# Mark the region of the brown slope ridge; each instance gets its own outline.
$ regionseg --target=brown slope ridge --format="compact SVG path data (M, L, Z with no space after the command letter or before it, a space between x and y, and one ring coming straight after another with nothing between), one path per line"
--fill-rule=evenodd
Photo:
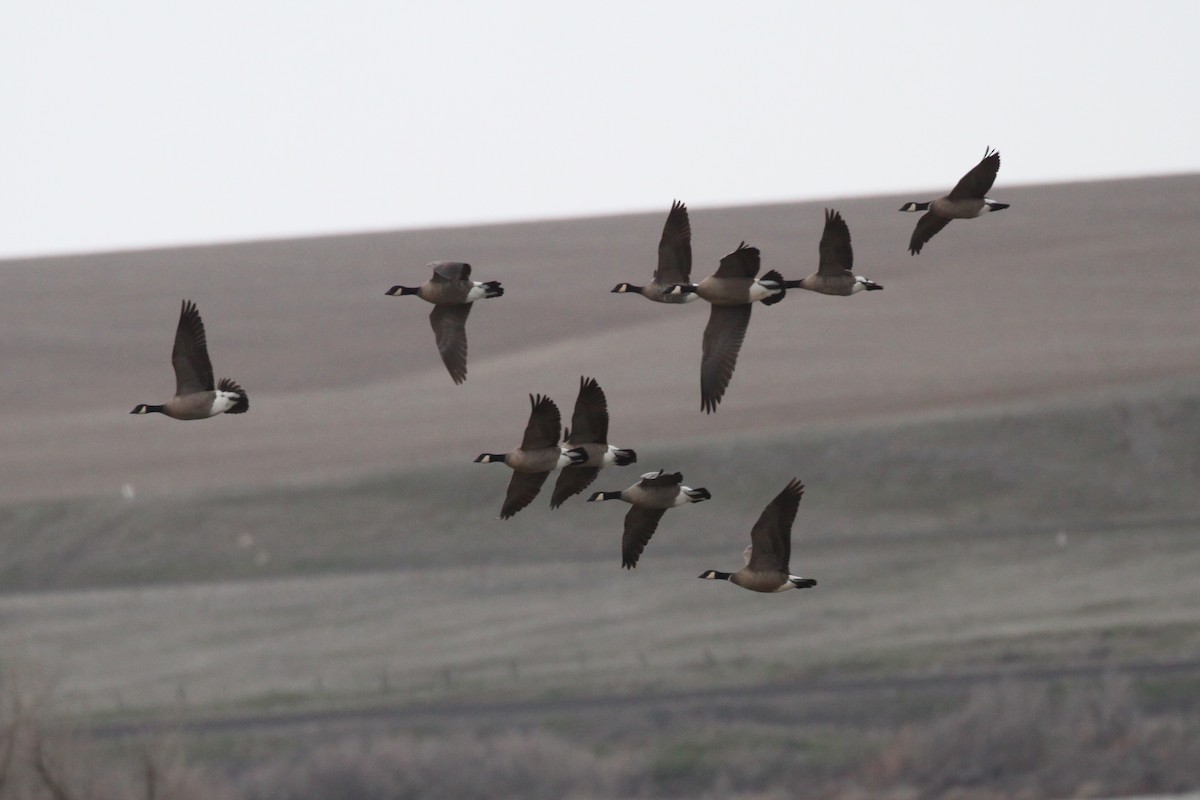
M371 234L0 262L0 501L113 494L129 483L140 493L169 493L338 479L390 469L420 459L469 464L477 453L515 446L523 427L529 392L544 392L569 407L581 373L596 376L610 397L612 441L652 454L654 445L942 410L1200 373L1199 175L997 189L1011 209L949 227L916 259L905 251L914 216L895 212L906 197L894 196L722 209L692 209L694 276L700 278L743 239L763 249L763 267L794 278L814 271L824 206L841 209L852 229L857 271L885 285L886 292L835 299L796 290L781 305L756 309L733 382L716 416L704 420L699 401L700 338L708 313L702 302L674 308L608 292L616 282L649 278L664 211L604 218ZM128 415L137 402L163 402L173 386L169 355L178 302L184 296L197 302L207 325L215 372L245 385L253 402L249 415L190 423ZM394 283L417 284L431 259L469 260L478 279L503 281L506 296L481 303L469 320L470 357L468 382L456 388L437 358L424 302L383 296Z

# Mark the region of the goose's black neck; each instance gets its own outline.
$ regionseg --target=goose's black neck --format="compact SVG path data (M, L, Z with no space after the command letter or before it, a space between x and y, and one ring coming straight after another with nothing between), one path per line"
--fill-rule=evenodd
M716 571L717 570L709 570L699 577L703 578L717 580L730 580L733 573Z
M142 404L135 407L131 413L134 414L164 413L164 405L154 405Z

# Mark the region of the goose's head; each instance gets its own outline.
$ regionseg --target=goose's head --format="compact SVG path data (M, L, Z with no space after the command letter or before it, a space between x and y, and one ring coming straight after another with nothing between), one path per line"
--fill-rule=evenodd
M883 286L869 279L862 276L856 276L855 282L851 290L851 294L863 291L868 291L883 290Z
M904 212L919 212L929 210L931 203L929 202L922 202L910 201L900 207L899 211Z

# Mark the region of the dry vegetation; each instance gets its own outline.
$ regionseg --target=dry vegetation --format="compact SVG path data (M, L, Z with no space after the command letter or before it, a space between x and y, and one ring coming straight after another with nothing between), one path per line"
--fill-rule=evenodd
M874 758L868 768L869 782L878 787L913 787L924 797L1058 797L1121 796L1175 793L1196 789L1196 765L1200 763L1200 710L1194 702L1152 714L1143 710L1129 681L1110 676L1099 684L1054 691L1048 687L1007 684L987 687L973 693L965 707L926 725L907 726Z
M985 683L947 705L945 697L913 714L909 722L887 727L877 718L839 724L798 724L791 719L727 720L718 715L690 715L687 726L667 726L653 716L596 725L498 725L478 731L443 724L420 732L367 732L273 739L242 736L186 757L178 738L98 743L46 730L36 709L8 697L0 721L0 800L189 800L219 796L233 800L364 800L530 798L791 798L802 789L805 797L845 800L864 798L1069 798L1180 792L1195 788L1195 765L1200 762L1200 712L1192 680L1172 686L1170 703L1154 702L1165 684L1135 684L1123 677L1111 674L1098 681L1047 684Z

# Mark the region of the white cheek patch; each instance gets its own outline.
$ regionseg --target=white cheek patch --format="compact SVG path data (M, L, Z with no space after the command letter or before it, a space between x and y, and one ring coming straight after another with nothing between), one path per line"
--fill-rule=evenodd
M467 293L466 302L473 302L486 296L487 290L481 282L473 282L473 288Z

